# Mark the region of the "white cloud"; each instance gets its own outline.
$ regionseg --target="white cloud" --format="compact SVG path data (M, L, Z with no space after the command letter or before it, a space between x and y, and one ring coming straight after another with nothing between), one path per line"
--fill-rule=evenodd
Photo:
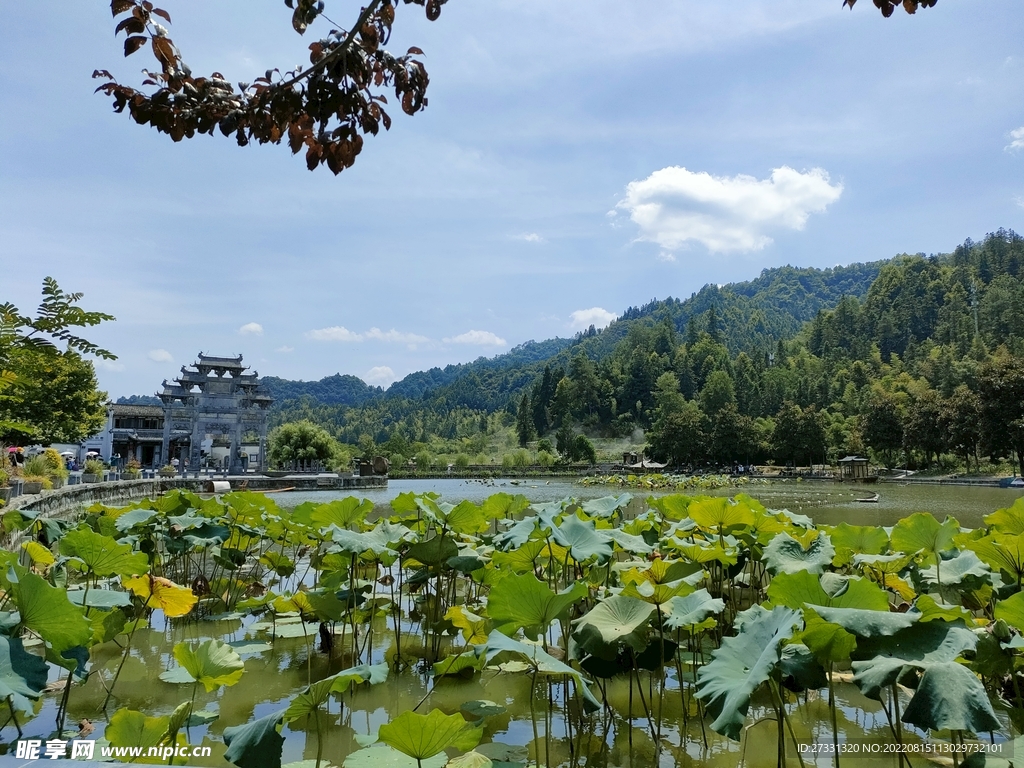
M453 337L446 338L442 341L449 344L460 344L490 346L507 346L507 342L490 331L472 330Z
M276 352L281 353L289 353L294 351L294 347L285 345L275 349Z
M155 362L173 362L173 357L166 349L153 349L148 354L148 358Z
M616 318L615 314L599 307L592 308L573 311L570 316L571 320L571 327L574 329L586 329L593 325L598 328L602 328L606 326Z
M537 233L530 232L532 233L524 233L514 236L513 239L531 243L545 243L546 239Z
M429 341L427 337L421 336L416 334L400 332L394 329L384 332L377 328L373 327L363 335L363 339L370 339L393 343L417 344Z
M828 173L818 167L803 174L786 166L774 169L769 179L759 180L751 176L717 177L705 172L692 172L683 167L671 166L654 172L647 179L630 182L627 186L625 198L618 204L640 228L639 240L657 243L666 251L673 251L691 241L701 242L712 252L759 250L772 242L767 232L774 229L802 230L810 214L823 211L842 194L843 184L831 184Z
M263 326L261 324L254 322L250 322L240 327L238 332L242 335L253 335L262 336L264 332Z
M412 345L429 341L427 337L411 333L399 332L393 328L387 332L375 327L362 334L350 330L342 326L334 326L310 331L305 334L310 339L320 341L361 342L367 340L373 340L388 343L401 343Z
M397 380L393 369L387 366L377 366L370 369L363 378L366 383L374 385L386 386Z
M657 260L665 262L674 262L677 260L675 255L671 252L662 250L657 256Z
M112 372L120 372L125 370L125 365L119 362L105 359L96 359L93 361L96 368Z
M357 342L363 339L359 334L353 332L342 326L333 326L325 328L313 330L306 333L307 337L313 340L319 341Z
M1009 134L1011 142L1006 148L1008 150L1015 150L1024 149L1024 126L1013 130Z

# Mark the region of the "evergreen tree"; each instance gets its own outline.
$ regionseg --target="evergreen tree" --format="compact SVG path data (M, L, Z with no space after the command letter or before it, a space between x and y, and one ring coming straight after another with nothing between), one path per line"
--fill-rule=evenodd
M525 447L536 435L534 423L534 417L529 394L525 392L520 401L516 421L516 431L520 447Z

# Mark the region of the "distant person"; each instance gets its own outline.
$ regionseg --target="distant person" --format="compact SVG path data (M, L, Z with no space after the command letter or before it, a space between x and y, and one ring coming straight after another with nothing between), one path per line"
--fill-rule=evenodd
M175 471L177 471L179 467L179 460L177 457L173 457L170 462L171 466L173 467Z

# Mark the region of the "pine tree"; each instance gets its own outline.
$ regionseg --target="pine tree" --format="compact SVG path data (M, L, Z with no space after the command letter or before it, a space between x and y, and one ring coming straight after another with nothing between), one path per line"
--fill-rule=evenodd
M535 432L530 397L528 393L524 393L518 409L517 415L516 428L520 446L524 447L535 437Z

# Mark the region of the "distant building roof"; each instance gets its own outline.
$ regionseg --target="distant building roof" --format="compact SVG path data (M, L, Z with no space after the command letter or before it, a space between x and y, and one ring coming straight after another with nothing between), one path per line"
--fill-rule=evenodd
M116 417L133 417L162 418L164 414L164 406L145 405L110 404L111 413Z
M868 459L864 457L852 456L848 456L844 458L839 460L839 463L847 463L864 462L868 462Z

